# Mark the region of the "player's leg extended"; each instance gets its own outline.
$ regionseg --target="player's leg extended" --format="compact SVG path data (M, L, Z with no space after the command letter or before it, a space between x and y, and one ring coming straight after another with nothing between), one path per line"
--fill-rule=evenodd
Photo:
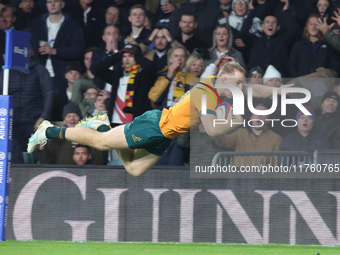
M141 176L146 172L159 160L160 156L157 156L151 153L144 149L116 149L116 151L118 155L122 161L128 173L134 176Z
M65 138L70 141L90 146L103 151L115 149L128 149L129 147L126 141L124 131L124 125L113 128L106 132L100 132L84 127L67 128L65 134Z

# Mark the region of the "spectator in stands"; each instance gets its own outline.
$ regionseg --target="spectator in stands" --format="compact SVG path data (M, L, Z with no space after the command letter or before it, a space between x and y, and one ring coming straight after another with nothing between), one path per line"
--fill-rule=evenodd
M202 57L200 55L194 54L187 59L185 66L185 69L187 73L190 73L194 75L198 78L200 78L202 74L205 69L204 61Z
M145 3L145 9L153 14L155 18L156 22L157 22L163 19L168 19L171 14L175 9L179 8L181 4L182 4L186 1L184 0L171 0L167 1L155 0L146 0Z
M236 60L234 58L227 55L223 55L221 56L215 60L215 62L208 65L205 69L201 76L202 79L207 77L211 75L216 76L219 71L225 63L230 62L236 62Z
M128 33L130 29L131 28L127 25L123 25L121 21L120 14L120 10L117 6L113 5L111 5L107 7L105 14L105 20L106 26L111 25L115 25L119 30L121 35L126 36Z
M169 31L166 27L157 26L153 31L147 40L140 44L144 57L154 62L158 72L164 69L164 68L167 64L167 53L169 49L180 45L179 44L176 40L175 41L172 37ZM154 49L147 49L147 48L152 42L154 45Z
M218 6L207 3L206 0L190 0L180 6L178 9L174 10L170 17L169 29L173 37L175 38L180 35L181 32L179 26L179 22L183 13L188 12L194 12L195 17L197 18L196 23L197 21L197 28L195 31L195 35L206 43L210 47L212 43L212 33L214 29L218 23L218 18L223 15L220 8Z
M188 51L182 46L177 47L173 48L168 51L168 65L159 75L156 81L153 86L150 90L148 95L150 100L153 102L155 108L163 109L174 105L191 87L195 85L198 80L193 74L184 72L184 67L189 55Z
M38 154L39 162L42 164L74 164L73 157L73 145L71 142L64 140L50 140L47 144L39 149ZM69 127L73 127L79 122L81 118L81 114L78 106L72 102L71 102L64 106L63 113L63 122L64 126ZM100 151L91 148L91 152L92 156L93 164L105 164L106 162L104 153Z
M301 40L295 43L291 51L289 59L289 72L291 77L297 77L315 72L318 67L322 67L334 70L335 72L339 73L339 62L338 57L335 51L325 43L322 33L317 27L318 21L318 16L314 14L311 14L308 19L306 25L304 29L304 38Z
M66 90L67 86L67 82L65 78L65 72L66 66L75 61L79 61L83 54L85 43L85 39L81 27L78 22L73 19L70 15L62 13L65 3L61 0L47 0L46 5L47 5L48 13L43 14L33 21L31 28L31 42L36 56L43 65L45 65L53 80L55 92L52 120L60 120L63 107L64 106L61 102L67 101Z
M312 156L314 151L320 149L328 149L329 145L327 139L320 133L313 128L316 120L316 115L313 108L310 107L306 107L308 111L309 111L311 115L304 115L300 110L297 114L296 119L297 123L297 127L295 131L283 137L279 147L279 151L306 151Z
M146 13L145 9L143 5L138 4L131 7L128 19L131 24L131 28L129 33L128 34L124 39L124 43L126 44L131 43L140 43L147 39L150 35L151 31L145 28L144 27L144 20L145 22Z
M53 93L53 85L50 77L45 67L32 58L33 52L31 48L30 52L29 73L24 73L10 69L9 78L9 83L8 94L12 96L14 100L13 105L13 131L12 162L15 163L24 163L23 161L22 152L26 151L27 140L32 132L36 130L41 121L45 119L50 119L51 109L52 111ZM1 74L0 83L1 95L3 91L3 72Z
M225 19L226 20L218 23L222 24L226 24L229 16L232 10L232 0L219 0L221 10L222 10L223 15Z
M233 150L237 152L265 151L278 151L281 140L280 136L272 131L268 127L268 121L266 120L271 118L267 115L262 115L250 114L249 120L244 123L252 123L246 127L242 127L238 129L234 132L229 134L214 138L216 142L221 148L226 149ZM268 110L267 102L259 100L260 101L254 101L254 108L257 110Z
M120 22L121 26L127 27L131 27L131 25L129 19L130 12L132 7L138 4L138 5L142 5L144 8L144 0L114 0L112 1L101 1L102 2L104 2L108 3L113 2L113 5L117 6L119 8L120 14ZM99 1L97 1L97 2L101 2Z
M5 5L4 8L1 9L0 14L1 18L0 19L0 26L2 30L13 29L14 29L14 25L16 18L15 8L8 5Z
M238 51L234 49L232 45L233 41L233 37L232 32L230 27L226 25L218 25L215 29L213 33L213 45L209 50L210 54L209 58L205 61L205 65L207 66L212 63L213 63L219 58L224 55L227 55L235 59L235 61L239 63L244 69L245 67L245 63L242 54Z
M73 160L76 165L86 165L91 164L92 155L90 149L90 147L85 145L77 144L74 149L73 156Z
M294 42L301 39L303 23L304 25L306 18L302 12L298 12L296 6L297 2L301 3L302 1L281 0L277 1L273 11L272 10L271 14L276 17L280 26L280 34L287 34L291 37L284 42L289 52ZM306 11L308 8L305 7L304 11ZM310 14L309 11L308 15Z
M82 69L80 63L76 62L67 66L66 69L65 77L67 81L68 85L66 91L68 101L71 100L72 96L73 84L77 79L81 78Z
M318 29L322 32L327 43L332 46L335 50L340 51L340 36L337 30L340 25L340 10L334 12L335 17L330 17L337 23L333 23L329 25L328 26L326 19L318 19L317 25Z
M263 77L263 84L268 86L275 87L281 87L282 77L280 73L274 66L270 65L269 65Z
M337 130L340 126L340 121L338 107L339 109L339 96L336 92L330 91L329 91L324 94L323 99L321 103L321 107L317 115L317 121L316 119L315 129L328 138L329 143L332 144L333 136Z
M82 26L84 33L86 42L85 46L86 48L90 47L94 47L98 46L101 41L101 33L105 26L105 18L103 10L93 5L94 0L76 0L74 3L69 5L67 9L70 12L74 19L78 21Z
M138 45L127 44L119 53L108 57L94 67L94 74L100 77L104 80L112 85L111 97L108 101L107 108L109 117L114 124L125 124L132 121L135 117L139 116L151 108L150 102L148 99L147 94L155 80L156 76L155 68L152 62L142 56L141 50ZM115 65L113 70L109 70L112 65ZM123 65L120 64L122 60Z
M181 15L180 19L179 24L178 23L181 32L175 39L180 43L185 46L187 50L191 53L195 50L204 53L207 49L209 45L196 36L194 34L195 30L197 26L196 18L193 12L183 12Z
M261 26L263 31L260 35L260 37L253 37L252 40L253 40L250 52L249 63L250 68L258 66L263 70L267 69L269 65L273 65L284 77L288 76L288 51L285 44L288 44L292 37L289 37L288 33L283 34L279 33L280 27L277 18L271 15L265 17Z
M99 47L97 50L93 51L90 70L93 74L94 70L93 71L94 67L99 63L109 56L111 56L116 53L118 53L119 50L123 48L123 44L121 42L121 37L119 29L114 25L107 25L103 32L102 38L103 42ZM99 89L104 89L108 92L111 92L111 84L107 83L101 79L100 79L101 78L96 76L96 81L94 82ZM98 78L99 80L97 81Z
M25 31L29 32L31 24L35 18L39 15L40 15L40 10L36 4L34 0L20 0L20 1L17 8L16 9L16 19L14 23L15 29Z
M163 109L172 106L189 90L195 85L199 79L193 74L188 72L184 72L184 67L189 55L189 53L184 46L178 46L168 50L168 66L161 72L153 86L149 92L149 99L152 101L154 108ZM157 163L159 165L183 165L185 161L184 154L184 149L177 144L178 139L176 138L171 143L164 154Z
M243 24L248 16L249 8L249 0L233 0L232 5L232 11L228 18L228 24L233 28L238 31L241 31ZM256 13L254 9L253 5L250 6L253 11L253 15L252 15L248 18L249 24L248 26L247 24L247 34L248 32L254 35L259 36L261 31L261 19L258 17L256 17ZM253 2L252 0L251 3Z
M251 68L248 73L249 82L247 83L252 84L263 84L263 77L264 73L261 67L256 66L252 68Z
M321 19L323 19L330 20L331 14L331 4L330 0L318 0L316 4L316 9L315 13L319 15Z

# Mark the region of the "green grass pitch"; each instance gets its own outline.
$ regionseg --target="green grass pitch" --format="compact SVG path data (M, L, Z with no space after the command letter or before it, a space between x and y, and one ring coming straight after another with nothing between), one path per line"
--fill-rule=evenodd
M222 254L233 255L314 255L318 253L321 255L340 255L340 246L301 245L282 245L278 244L260 245L232 244L200 243L159 243L137 242L120 242L116 243L102 242L92 242L48 241L18 241L11 240L0 242L0 255L62 255L110 255L114 254L125 255L176 255L189 255L193 254L212 255Z

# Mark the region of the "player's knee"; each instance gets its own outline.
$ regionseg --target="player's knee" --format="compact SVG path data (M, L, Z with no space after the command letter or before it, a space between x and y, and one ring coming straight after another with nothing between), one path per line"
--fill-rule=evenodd
M144 171L143 171L139 168L137 169L132 166L128 166L130 167L126 167L127 172L131 175L135 177L140 177L146 172Z

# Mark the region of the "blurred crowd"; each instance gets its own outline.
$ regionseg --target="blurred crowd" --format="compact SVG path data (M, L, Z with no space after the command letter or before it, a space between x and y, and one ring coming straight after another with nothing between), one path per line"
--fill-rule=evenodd
M0 0L0 64L4 65L6 30L13 29L30 32L31 39L29 73L10 70L9 92L14 98L14 107L12 163L70 164L108 164L117 165L122 164L114 151L100 152L86 146L73 144L65 140L51 141L32 156L25 154L27 140L44 118L60 125L74 127L81 119L105 112L109 116L112 127L128 123L148 110L168 108L172 106L201 79L211 75L216 75L223 64L230 61L237 61L247 72L247 83L279 87L283 84L291 83L311 91L312 99L306 105L311 115L305 115L297 108L292 107L287 110L287 116L282 116L279 108L270 116L246 113L244 118L252 124L223 137L217 143L208 137L203 139L205 131L201 126L192 136L191 141L199 133L201 138L194 139L191 145L206 146L213 143L211 153L221 150L242 151L306 151L311 153L317 149L340 149L340 120L339 107L340 83L338 79L340 72L340 0L329 0ZM173 140L158 165L184 165L189 163L190 145L190 135L183 135ZM285 128L281 125L272 126L268 120L296 119L297 126L293 128ZM261 110L271 109L272 99L253 101L253 108ZM0 88L2 94L3 82L1 73Z

